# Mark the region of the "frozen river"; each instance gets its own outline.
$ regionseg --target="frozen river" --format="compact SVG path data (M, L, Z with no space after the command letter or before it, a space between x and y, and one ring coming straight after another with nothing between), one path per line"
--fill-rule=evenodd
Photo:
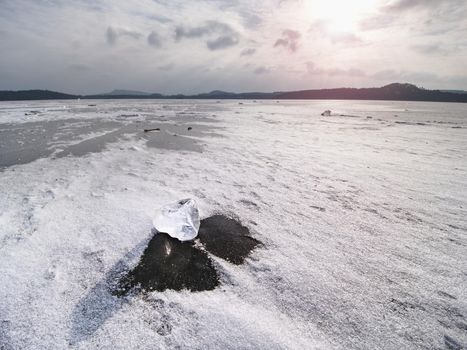
M467 104L358 101L273 101L84 100L78 101L0 102L0 349L162 349L166 348L227 349L461 349L467 347ZM218 213L236 218L251 231L252 236L264 243L240 266L213 256L212 261L220 275L220 284L215 290L200 292L168 291L118 297L109 293L108 281L121 263L135 265L152 236L152 218L156 208L188 196L197 200L202 218ZM328 108L332 116L320 116Z

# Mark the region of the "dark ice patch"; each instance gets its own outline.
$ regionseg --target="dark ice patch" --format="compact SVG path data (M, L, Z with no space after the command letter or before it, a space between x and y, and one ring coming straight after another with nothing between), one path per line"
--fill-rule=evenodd
M150 241L137 266L119 280L113 294L119 296L129 295L131 291L139 292L163 291L168 289L180 291L185 289L193 292L211 290L217 287L220 283L218 274L207 252L226 260L237 265L242 264L251 251L261 243L257 240L251 237L248 228L237 221L222 215L215 215L201 221L198 237L195 241L183 242L171 237L167 234L155 231L155 235ZM199 242L203 245L205 250L200 247Z
M258 205L254 202L246 199L241 199L240 202L247 207L254 209L258 209Z
M171 237L165 233L157 233L150 241L141 258L137 266L126 275L120 282L115 294L119 296L126 295L134 288L149 292L152 291L163 291L167 289L180 290L186 289L192 291L201 291L214 289L219 283L219 278L206 252L196 248L193 242L182 242L177 239Z
M395 121L395 125L396 124L408 125L417 126L415 125L424 126L428 124L421 122L417 122L401 121Z
M426 309L420 304L407 301L403 301L393 298L390 301L392 310L399 313L406 313L411 311L416 310L426 311Z
M454 296L446 292L442 291L438 291L437 294L445 298L452 299L456 300L457 298Z
M83 135L110 129L117 127L119 124L112 121L108 121L69 119L54 121L28 122L19 124L15 123L0 124L0 167L6 167L17 164L25 164L33 161L37 159L49 156L60 148L64 148L67 143L73 143L80 139Z
M261 243L251 236L248 228L235 220L222 215L214 215L201 221L198 237L200 241L205 247L207 251L234 264L238 265L243 263L245 259L254 248Z
M444 336L444 341L446 348L446 349L453 350L460 350L463 348L456 340L451 337L447 335Z
M181 117L166 119L164 123L158 118L146 117L144 121L134 119L137 114L123 114L109 120L72 118L48 121L37 121L21 123L6 123L0 124L0 169L19 164L25 164L43 158L53 156L57 158L69 156L79 157L91 153L102 152L108 145L130 138L145 140L148 147L162 149L202 152L203 146L198 139L206 136L215 137L222 136L213 132L214 127L206 124L205 120L212 120L207 117L195 117L188 115ZM185 123L196 123L200 121L204 124L197 124L196 129L187 130ZM145 129L160 129L160 133L152 133L144 132ZM87 137L99 132L100 136ZM85 112L78 110L74 112Z
M56 153L55 156L59 158L65 157L71 155L71 156L80 157L90 153L96 153L101 151L109 144L117 141L121 136L121 129L109 132L103 135L97 136L66 147L65 149Z
M324 212L327 210L323 207L313 205L309 206L314 209L318 210L322 212Z
M146 145L153 148L159 148L171 150L180 150L196 152L202 152L202 146L199 142L194 139L190 137L186 137L178 133L176 133L185 130L180 130L180 127L172 126L171 125L171 130L167 130L157 133L146 133L143 137L147 140ZM175 132L171 131L172 130L177 130Z

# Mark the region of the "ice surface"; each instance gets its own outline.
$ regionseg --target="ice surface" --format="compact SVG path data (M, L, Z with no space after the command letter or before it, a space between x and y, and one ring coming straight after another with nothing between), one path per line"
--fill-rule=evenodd
M219 278L211 260L205 250L201 249L191 242L187 243L171 237L167 233L158 232L150 241L136 267L123 276L118 282L113 294L121 297L133 293L146 293L152 291L179 290L201 291L212 290L219 285Z
M0 170L0 349L213 349L449 349L458 345L467 349L466 251L467 243L467 104L366 101L242 101L165 101L144 100L92 101L94 108L83 101L0 102L0 122L24 133L20 140L26 139L29 131L23 124L35 122L31 138L41 138L41 122L64 121L62 133L70 133L70 139L59 137L63 149L78 140L64 120L74 118L88 124L93 120L141 125L141 133L123 135L96 152L63 157L45 156L24 164L14 164ZM123 273L134 268L151 238L153 208L187 197L195 199L204 218L220 212L235 215L263 244L238 266L213 256L221 284L215 290L198 293L167 291L120 299L111 295L108 286ZM169 134L163 132L143 133L148 117L170 126L175 134L185 132L202 147L200 152L149 147L144 133L154 138ZM198 133L199 127L214 124L219 137ZM328 108L334 112L328 118L319 115ZM197 126L187 133L187 125ZM24 115L35 109L39 114ZM0 147L1 158L6 148Z
M199 211L195 200L188 198L179 201L173 204L166 205L159 209L157 211L153 220L154 227L160 232L164 232L181 241L187 241L192 240L197 236L200 225Z
M244 226L239 222L231 218L220 215L215 215L202 220L199 232L199 240L207 251L234 264L238 265L242 264L254 248L262 244L250 235L248 228Z
M236 265L243 264L254 248L262 244L250 235L249 229L239 222L232 218L221 215L215 215L201 220L199 231L199 240L187 242L183 242L164 233L154 230L156 234L152 238L135 268L124 275L116 285L113 294L119 296L138 293L146 293L150 291L180 290L201 291L211 290L217 287L220 283L218 274L208 253L216 256ZM175 206L178 211L183 204Z

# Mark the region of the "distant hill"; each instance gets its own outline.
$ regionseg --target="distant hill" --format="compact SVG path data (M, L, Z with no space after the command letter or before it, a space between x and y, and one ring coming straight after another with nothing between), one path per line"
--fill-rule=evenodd
M282 99L327 99L360 100L387 100L410 101L456 102L467 102L467 95L457 93L438 91L440 90L429 90L423 89L411 84L394 83L378 88L363 88L359 89L353 88L324 89L318 90L309 90L286 92L280 94L275 98Z
M197 94L199 95L197 96L204 96L208 97L217 96L227 96L225 97L236 95L236 93L231 92L227 92L219 90L215 90L208 93Z
M279 93L273 93L253 92L237 93L215 90L208 93L203 93L195 95L188 96L184 96L184 98L189 98L210 99L274 99Z
M88 95L79 96L84 99L162 99L167 97L161 94L154 93L154 94L147 93L137 94L136 95L137 91L115 90L110 93L106 94Z
M48 100L52 99L56 100L65 99L75 99L79 97L79 96L67 94L46 90L24 90L20 91L0 91L0 101L4 101L27 100Z
M206 93L194 95L184 95L180 94L174 95L151 94L147 93L129 90L115 90L110 93L101 95L71 95L45 90L11 91L0 91L0 101L13 100L34 100L57 99L75 99L79 98L86 99L217 99L259 99L331 99L354 100L381 100L414 101L453 102L467 102L467 93L463 93L458 90L451 91L443 90L429 90L421 88L411 84L394 83L378 88L348 88L322 89L282 92L274 92L270 93L256 92L235 93L216 90Z
M140 91L130 90L118 89L116 89L108 93L99 94L99 95L114 96L131 96L129 95L138 96L147 96L152 94L150 93Z
M459 94L467 94L467 91L463 90L439 90L442 92L456 93Z

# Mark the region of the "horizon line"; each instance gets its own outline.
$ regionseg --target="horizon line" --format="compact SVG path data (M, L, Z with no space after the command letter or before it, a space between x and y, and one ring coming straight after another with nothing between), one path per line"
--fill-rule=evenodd
M44 91L64 94L72 96L82 97L89 96L111 96L116 91L122 90L122 92L126 91L128 93L116 94L113 96L133 96L158 95L170 97L171 96L194 96L206 94L211 94L215 92L230 94L249 94L258 93L263 94L286 93L291 92L314 91L346 89L375 89L382 88L393 85L408 85L416 87L421 90L446 92L453 91L462 91L467 92L467 89L451 89L447 88L443 89L439 88L430 89L416 84L407 82L403 83L397 82L393 82L379 86L363 87L357 87L345 86L325 88L308 88L296 90L261 91L227 91L216 88L210 91L187 93L172 93L150 92L137 89L114 88L112 91L100 93L72 93L44 88L32 88L13 90L0 90L0 92L17 92L40 91Z

